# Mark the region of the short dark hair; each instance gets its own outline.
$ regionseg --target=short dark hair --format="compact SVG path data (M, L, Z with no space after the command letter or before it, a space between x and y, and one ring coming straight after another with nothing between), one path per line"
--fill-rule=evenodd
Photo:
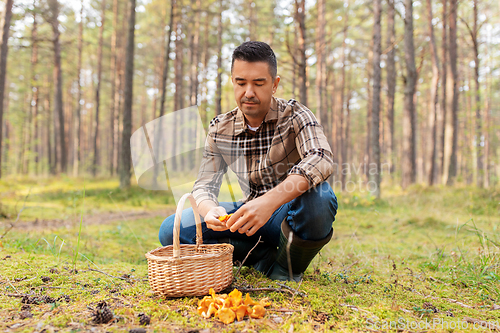
M258 41L247 41L242 44L235 49L232 54L231 73L232 73L235 59L240 60L248 62L266 62L269 66L269 71L273 80L277 77L277 62L275 54L269 45L266 43Z

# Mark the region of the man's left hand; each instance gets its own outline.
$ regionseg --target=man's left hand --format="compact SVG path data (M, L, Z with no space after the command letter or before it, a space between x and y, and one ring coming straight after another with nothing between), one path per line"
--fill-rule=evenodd
M244 204L236 211L226 223L231 232L237 232L250 236L254 235L262 226L264 226L271 217L276 208L262 197L259 197Z
M309 183L307 179L301 175L291 174L284 181L277 186L260 197L249 201L240 207L231 217L226 223L227 228L232 232L237 232L250 236L254 235L271 217L275 210L285 203L294 199L309 189Z

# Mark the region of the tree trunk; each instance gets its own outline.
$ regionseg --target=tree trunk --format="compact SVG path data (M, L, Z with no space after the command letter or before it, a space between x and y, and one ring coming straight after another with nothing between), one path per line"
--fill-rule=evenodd
M344 123L346 88L346 74L347 58L346 60L347 43L349 15L349 6L344 8L345 11L343 21L343 35L341 57L340 62L342 63L340 88L339 92L340 96L338 106L338 122L335 122L337 136L336 141L337 151L341 152L338 158L338 164L342 170L345 163L348 163L346 152L346 138L344 129L348 126ZM343 190L346 184L346 173L341 171L341 184Z
M433 17L431 0L426 0L427 4L428 27L429 31L428 32L430 40L431 55L432 61L432 81L431 86L428 128L431 132L431 139L428 144L428 160L427 179L430 186L431 186L435 183L436 165L436 152L437 144L436 140L437 134L437 116L439 104L438 88L439 82L439 60L435 41L433 25L432 21Z
M500 144L497 144L496 151L496 175L497 179L500 179ZM497 129L496 132L497 142L499 142L500 140L500 129Z
M8 166L7 162L9 161L10 143L11 142L10 137L10 132L11 132L10 128L10 124L8 120L7 120L2 124L5 128L4 131L5 139L5 148L3 156L0 155L0 159L4 159L3 160L5 167L5 171L7 171L3 174L7 175L9 174L8 170Z
M323 69L324 71L325 38L325 32L324 28L326 24L325 21L325 0L318 0L317 3L318 16L318 20L316 42L316 55L317 59L316 64L316 103L317 101L316 116L320 123L325 129L328 125L328 115L327 110L324 105L324 99L323 94L324 86Z
M55 143L52 139L52 136L55 131L55 127L53 125L53 117L51 108L52 108L50 101L50 96L52 92L51 84L49 81L49 77L47 76L44 82L44 86L46 91L45 94L44 106L46 118L46 139L47 153L49 172L52 175L56 173L56 165L57 163L55 157L55 147Z
M223 70L222 63L222 40L223 24L222 20L223 4L223 0L219 0L218 26L217 43L217 48L218 52L217 59L217 76L216 80L217 84L216 96L215 115L221 114L222 110L221 111L222 89L222 84L221 75Z
M192 39L192 43L191 52L192 58L190 70L191 83L190 94L190 102L191 106L198 105L198 87L199 83L198 80L199 58L199 47L200 25L200 18L201 4L201 0L195 0L194 7L195 12L194 23L194 29Z
M373 88L372 117L371 134L372 156L370 166L370 180L375 182L375 190L371 192L379 199L381 194L380 186L381 178L380 171L380 144L379 140L380 134L380 120L379 116L380 112L381 71L380 63L381 57L381 9L382 5L381 0L375 0L374 3L374 21L375 19L373 37ZM376 166L376 171L374 175L371 171L373 162Z
M386 45L388 50L387 55L387 126L386 124L387 131L386 140L387 154L390 165L390 170L391 176L393 175L395 163L394 134L394 106L397 75L396 71L395 54L395 10L394 6L395 6L394 0L388 0L387 23L387 38Z
M28 95L26 100L27 102L27 110L26 114L27 116L24 121L23 125L23 129L24 133L22 140L22 152L21 150L22 158L20 159L21 169L21 173L24 175L28 174L29 170L29 161L31 153L32 124L33 120L33 112L31 104L32 100L32 96ZM33 93L33 90L30 91ZM33 87L30 88L33 89Z
M438 115L437 119L438 123L437 160L437 168L436 172L438 177L437 181L441 180L444 174L444 157L445 135L447 107L447 77L448 57L447 18L448 12L447 8L448 0L442 0L443 11L442 14L442 61L441 88L442 96Z
M8 39L12 14L13 0L6 0L4 13L3 14L1 25L2 31L0 43L1 44L0 49L0 179L2 167L1 163L2 151L2 133L3 119L4 107L5 85L7 65L8 47Z
M78 86L77 101L74 125L75 131L74 135L73 164L73 176L77 177L79 173L79 167L81 159L81 150L80 146L81 140L81 105L82 95L81 78L82 62L83 40L83 0L81 0L80 20L79 24L78 45L78 52L77 75L77 88Z
M54 96L54 111L57 116L58 123L60 163L60 171L64 173L67 171L67 155L65 133L65 125L63 108L62 87L61 49L59 25L58 17L60 10L60 5L58 0L48 0L50 11L50 24L52 28L53 36L52 38L54 54L54 63L53 78L55 87Z
M15 168L15 172L21 174L25 173L24 172L24 153L26 149L25 145L26 141L26 133L29 126L26 125L26 123L29 123L29 117L28 120L24 119L23 120L21 124L21 130L19 138L21 143L17 146L18 150L18 161L17 168ZM24 103L28 104L26 94L22 94L24 95L22 100L23 102L22 108L24 109L24 107ZM29 111L27 112L24 110L23 109L23 113L29 116ZM27 105L28 110L31 109Z
M165 103L166 97L166 90L169 71L170 47L171 41L172 29L175 23L174 22L175 13L176 5L176 0L171 0L170 16L168 29L165 55L164 62L162 78L162 93L160 103L160 116L161 118L164 114Z
M37 82L37 78L38 50L38 26L36 13L34 10L33 15L32 40L31 69L31 88L32 94L30 106L31 106L31 112L33 119L33 142L32 146L34 151L34 170L36 176L39 172L39 159L40 149L39 134L38 125L39 117L38 113L39 103L39 87Z
M72 135L75 131L73 127L75 115L74 114L74 103L76 98L73 93L73 83L65 86L65 108L64 106L65 114L65 127L67 130L65 137L67 138L66 143L68 149L67 153L68 159L68 174L72 173L72 161L74 142L73 144L74 139Z
M129 0L130 13L128 20L128 31L125 63L124 94L123 126L122 139L122 143L120 167L120 188L130 188L131 168L130 141L132 129L132 114L133 92L133 88L134 44L135 14L136 0Z
M249 37L250 41L254 41L257 40L256 29L255 9L256 5L254 1L253 0L249 0L248 2L249 8L248 7L249 12L248 16L249 22Z
M373 38L370 41L370 46L368 54L368 58L367 73L368 79L366 82L367 100L367 110L365 140L364 165L364 174L367 180L369 177L369 164L371 163L370 159L372 156L371 134L372 116L372 95L373 95L371 82L373 78L372 68L373 60L373 47L374 49Z
M491 72L490 72L486 81L485 94L484 110L485 114L485 118L484 125L485 123L484 134L484 165L483 163L484 171L483 169L484 177L484 187L489 189L490 183L490 173L489 169L490 163L490 153L491 149L490 144L490 131L491 127L490 122L491 121L490 116L491 109L490 103L490 99L492 95L491 90ZM488 49L488 54L491 55L491 54ZM491 63L488 64L491 65Z
M117 32L118 28L118 0L113 0L113 25L111 39L111 61L110 65L111 79L111 91L110 116L109 121L110 125L109 142L109 153L108 157L109 161L109 172L111 176L115 173L115 153L117 149L115 132L117 131L116 125L116 116L119 112L117 106L119 80L117 52L118 44Z
M345 148L343 148L343 153L344 155L343 160L347 161L347 163L352 162L352 151L351 144L352 146L351 137L351 125L350 127L351 120L350 105L350 101L352 97L352 90L351 83L352 79L351 76L352 74L350 73L348 78L349 78L347 86L346 105L346 110L345 108L346 114L345 125L344 142ZM343 185L347 180L344 175Z
M404 96L403 139L403 154L402 177L402 186L404 190L411 184L415 182L416 178L415 144L415 111L414 98L416 79L417 75L415 63L413 31L413 0L404 0L405 8L404 53L405 51L406 77Z
M298 71L299 83L300 99L300 103L306 105L308 104L307 95L307 67L306 44L306 36L305 13L305 0L295 0L295 5L296 9L295 16L295 20L298 27L299 36L298 41Z
M102 0L102 4L101 11L102 9L101 25L99 31L99 44L97 54L98 59L97 80L97 84L95 92L95 99L96 107L95 105L94 139L93 146L94 150L93 159L92 171L94 178L97 173L98 158L99 150L98 152L99 130L99 122L100 100L100 95L102 72L102 55L103 39L103 35L105 20L105 15L106 1Z
M174 107L174 111L178 111L183 108L184 92L183 68L182 64L183 60L183 43L182 36L183 32L182 17L182 10L180 10L178 19L176 21L176 32L174 72L175 70L175 86ZM183 134L182 129L178 128L181 126L174 126L172 136L173 137L172 144L172 155L174 156L172 159L172 168L177 171L179 166L182 162L182 158L177 158L176 153L178 150L179 142L183 142L182 136ZM175 120L175 124L182 124L182 119L179 119L179 114L174 114ZM180 1L180 8L182 8L182 4Z
M57 121L57 113L55 108L53 107L51 111L52 123L53 129L51 132L52 137L53 141L53 163L52 174L55 175L60 171L58 167L58 166L60 162L60 151L58 131L59 127ZM53 84L52 89L52 94L54 95L57 88ZM53 101L52 105L56 103L57 102Z
M125 56L127 44L126 41L128 30L128 25L127 19L122 19L122 26L121 30L120 39L122 40L118 58L119 78L119 82L118 97L116 100L117 106L116 110L120 110L117 112L115 126L117 128L116 132L117 142L117 152L115 161L115 165L117 166L116 172L119 172L118 156L121 156L121 151L122 145L118 143L122 142L123 128L123 113L122 115L123 108L122 106L124 102L124 89L125 81L124 83L125 71ZM127 12L127 9L124 10Z
M457 172L457 156L458 126L458 92L457 53L457 14L458 0L450 0L450 15L448 16L449 36L449 60L448 62L451 75L450 80L448 80L447 96L448 100L447 104L449 108L450 112L447 112L449 116L446 123L445 140L445 147L444 152L445 154L443 182L448 185L453 185Z
M463 161L463 165L459 166L465 171L463 173L466 184L470 185L476 181L476 177L474 168L476 167L476 160L474 143L475 127L475 119L472 114L474 109L472 98L473 98L472 94L463 94L459 97L463 100L463 107L465 115L465 121L463 121L463 128L465 143L462 148L465 154L472 157L467 159ZM473 80L471 71L467 71L467 78L464 78L463 86L464 85L472 86L472 82ZM472 174L470 174L469 170L472 170Z
M474 24L473 29L471 32L471 37L473 45L474 57L474 65L475 97L475 122L476 124L474 140L474 153L476 156L475 164L473 170L475 178L474 181L477 186L483 187L484 183L483 170L484 172L483 159L483 153L482 142L483 138L482 127L481 102L481 92L479 80L479 69L480 65L479 56L479 46L478 37L479 33L478 20L478 0L474 0L474 6L473 10L474 16Z
M207 11L206 18L204 26L204 34L203 59L203 78L202 85L203 89L202 94L203 97L201 111L201 116L204 127L208 127L207 111L208 105L208 89L207 85L208 81L208 63L210 56L209 57L210 45L209 35L210 19L210 15Z
M115 167L114 172L119 172L119 158L121 155L121 138L123 127L122 107L124 96L124 70L125 72L124 56L126 52L126 47L127 45L125 41L128 29L126 25L127 21L126 17L127 13L127 4L121 21L122 25L118 31L121 33L117 36L117 46L118 50L116 53L116 64L115 89L115 95L114 100L115 106L114 131L113 135L114 145L114 151L113 162Z

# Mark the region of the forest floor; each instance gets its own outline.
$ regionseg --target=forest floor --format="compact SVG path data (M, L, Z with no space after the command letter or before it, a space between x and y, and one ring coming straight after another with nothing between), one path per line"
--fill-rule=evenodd
M163 219L174 211L174 199L164 192L147 191L135 187L121 192L115 179L92 180L57 178L42 180L11 178L0 182L0 332L125 332L142 328L148 332L277 332L356 331L369 332L402 331L420 332L477 330L483 332L500 330L500 188L484 189L458 186L454 188L414 186L404 192L396 187L383 188L383 199L377 201L367 193L338 193L339 207L333 239L309 267L302 282L280 285L249 268L243 268L231 287L274 288L281 291L250 292L253 299L269 298L272 303L263 319L246 319L226 325L216 319L203 319L196 311L199 297L168 299L153 294L147 280L147 263L143 253L160 246L156 233ZM115 317L107 324L94 324L92 314L101 300L105 300ZM151 318L149 325L141 326L139 316L142 312Z

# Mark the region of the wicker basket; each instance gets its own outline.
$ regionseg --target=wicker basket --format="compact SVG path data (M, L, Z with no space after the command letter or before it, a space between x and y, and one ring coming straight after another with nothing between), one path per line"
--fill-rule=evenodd
M174 226L173 245L157 248L145 254L148 261L148 274L150 286L154 292L168 297L201 296L208 294L211 287L217 293L230 285L232 281L232 262L233 246L229 244L211 244L203 245L201 222L196 203L192 195L188 192L179 201L175 215ZM179 238L181 218L184 204L188 197L196 220L196 245L186 244L180 245Z

